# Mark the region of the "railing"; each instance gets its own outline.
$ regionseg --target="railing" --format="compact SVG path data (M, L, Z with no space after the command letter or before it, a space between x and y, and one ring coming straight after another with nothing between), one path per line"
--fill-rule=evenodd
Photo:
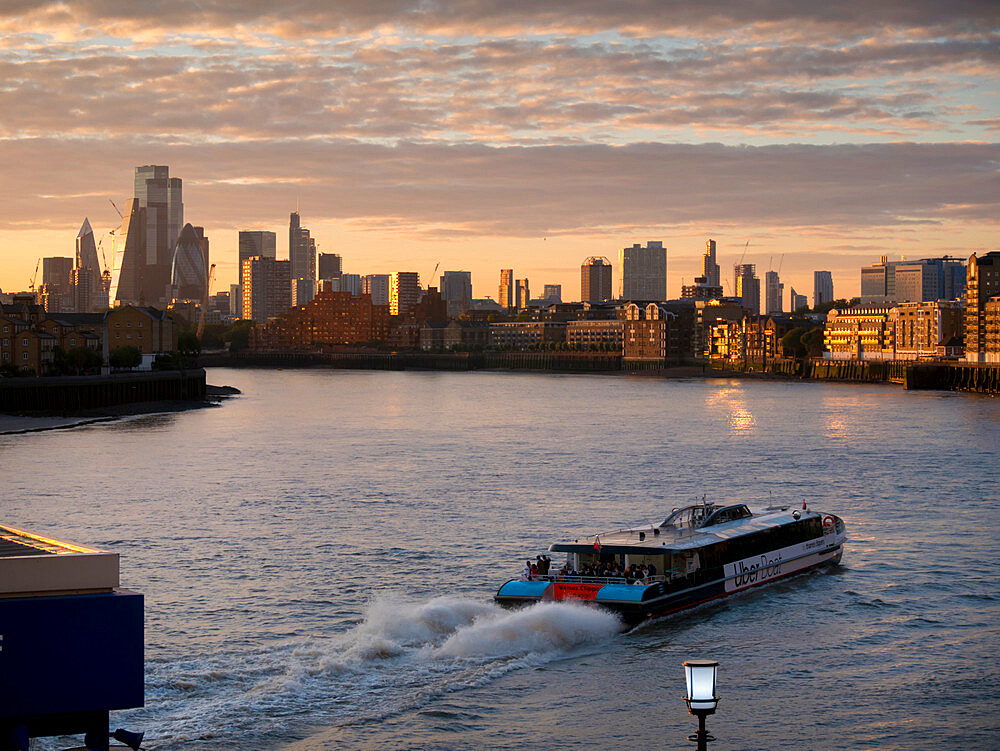
M652 584L669 581L665 575L656 575L639 579L633 579L622 576L616 577L602 577L592 576L550 574L546 575L537 575L529 577L522 576L521 580L558 582L592 584Z

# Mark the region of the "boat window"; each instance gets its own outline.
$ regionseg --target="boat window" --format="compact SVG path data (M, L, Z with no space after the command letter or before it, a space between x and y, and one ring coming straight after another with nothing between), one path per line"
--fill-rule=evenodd
M674 527L681 528L685 527L700 526L702 521L715 509L712 503L689 506L673 511L660 527Z
M737 505L720 509L711 514L702 526L709 526L751 517L752 515L746 505Z

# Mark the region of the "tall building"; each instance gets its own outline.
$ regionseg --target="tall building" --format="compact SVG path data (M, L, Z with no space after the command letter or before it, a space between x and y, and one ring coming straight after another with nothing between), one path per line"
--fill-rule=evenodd
M134 195L138 208L143 209L144 228L141 270L139 275L140 297L145 305L164 304L168 298L174 246L183 226L182 182L180 178L170 178L168 166L147 165L135 168Z
M121 226L116 233L111 284L109 292L109 304L114 307L121 305L146 305L141 287L145 244L144 239L146 226L145 209L139 206L139 199L133 198L127 203Z
M242 284L231 284L229 295L229 315L236 319L242 319ZM242 264L239 271L242 277Z
M323 280L339 279L343 272L342 263L342 258L339 254L333 253L318 253L318 279Z
M814 294L813 298L814 302L814 308L823 304L830 302L834 299L834 292L832 274L829 270L814 271Z
M550 303L562 303L561 294L561 284L545 284L543 288L543 300Z
M389 306L390 275L386 274L369 274L362 277L362 294L366 294L371 296L373 305Z
M419 302L420 296L419 274L415 272L395 272L390 275L389 282L389 299L390 315L405 315Z
M316 282L313 280L300 278L291 280L291 307L300 307L305 305L315 297L316 291Z
M989 326L991 316L986 315L995 311L997 299L1000 295L1000 251L991 251L978 258L975 253L970 256L967 267L965 331L966 360L970 362L1000 362L1000 342L998 338L999 331L993 326Z
M203 227L196 227L188 223L183 228L177 240L172 265L171 276L172 298L198 301L207 305L209 258L209 240L205 237Z
M807 296L798 294L793 287L790 290L790 312L795 313L801 309L808 307L808 303Z
M749 314L760 315L760 281L756 274L755 264L734 264L734 284L735 296L739 298L742 306Z
M70 290L70 278L74 265L74 259L67 257L48 257L42 259L42 284L51 286L54 291L63 294Z
M530 298L529 280L525 278L516 280L515 302L515 306L518 311L528 309Z
M861 303L882 302L889 300L895 300L895 269L899 262L889 262L887 256L881 256L881 262L861 269Z
M765 273L765 313L768 315L778 314L783 312L783 292L784 286L780 281L777 271L769 271Z
M603 257L588 257L581 266L581 302L597 303L610 301L613 297L612 286L612 267L610 261Z
M76 308L77 312L86 313L102 310L106 305L106 297L104 293L102 271L98 256L94 233L89 223L89 219L86 217L76 239L75 268L88 268L92 272L89 276L91 287L89 291L83 291L78 293L88 301L87 309ZM105 304L101 307L100 302L105 299Z
M279 261L268 257L254 257L245 260L241 269L242 305L242 318L264 324L269 318L277 317L288 310L291 297L290 260Z
M444 271L439 279L441 295L447 306L448 317L457 317L468 311L471 306L472 295L471 272L467 271Z
M238 267L242 269L243 261L256 256L276 259L276 233L268 231L250 230L240 230L238 236Z
M357 297L363 294L362 289L362 278L359 274L342 273L339 278L330 281L332 282L334 291L338 291L349 292L353 297Z
M289 232L289 260L291 264L291 274L293 279L302 278L316 280L316 248L315 239L310 236L309 230L301 227L300 216L298 210L290 213Z
M500 269L500 280L498 290L498 304L505 309L510 310L514 307L515 301L515 283L513 273L513 269Z
M702 261L702 277L704 277L704 284L711 287L721 287L721 277L720 268L716 261L716 243L713 239L706 240L706 249Z
M74 268L71 272L71 281L73 300L73 310L77 313L90 313L102 309L98 307L99 301L95 300L94 271L90 266ZM100 290L100 284L96 287Z
M964 295L966 280L966 270L964 262L960 259L947 257L907 261L903 260L891 262L883 255L880 262L861 269L861 302L879 302L883 301L910 302L959 299Z
M667 250L660 241L648 241L646 247L636 244L621 249L619 253L620 267L620 298L628 300L667 300Z

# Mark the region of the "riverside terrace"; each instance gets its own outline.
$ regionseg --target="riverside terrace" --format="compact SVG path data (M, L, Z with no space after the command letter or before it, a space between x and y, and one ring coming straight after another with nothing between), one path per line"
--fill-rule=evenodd
M0 528L0 675L17 676L17 680L0 681L0 750L27 748L29 738L57 735L86 734L88 747L105 748L109 734L109 711L138 707L144 704L143 595L119 588L119 554L63 542L7 526Z

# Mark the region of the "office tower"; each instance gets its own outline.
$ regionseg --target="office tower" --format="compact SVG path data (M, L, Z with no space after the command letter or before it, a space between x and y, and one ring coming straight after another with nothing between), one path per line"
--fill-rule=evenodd
M342 258L339 254L331 253L318 253L318 279L323 280L330 280L339 278L343 272L342 265Z
M315 239L310 236L309 230L301 227L299 211L290 213L289 232L289 260L291 264L291 275L293 279L302 278L316 280L316 248Z
M42 259L42 284L51 286L54 292L65 293L70 290L70 278L75 259L67 257L48 257Z
M299 278L291 280L291 291L292 295L291 304L292 307L300 307L305 305L315 297L316 291L316 281L308 279Z
M610 301L613 295L612 290L612 269L610 261L603 257L588 257L581 266L581 297L583 303L598 303Z
M333 285L333 291L338 291L349 292L354 297L359 297L362 293L362 277L357 274L343 273L336 279L330 280Z
M966 278L966 266L960 259L946 257L898 262L895 271L895 292L894 301L899 302L912 302L960 299L965 292Z
M209 241L204 235L204 227L195 227L189 223L184 225L175 246L171 271L172 298L198 301L206 305L208 292L209 248Z
M765 275L765 311L767 315L779 314L783 312L783 292L784 286L780 281L777 271L768 271Z
M229 315L236 319L242 319L242 288L241 284L231 284L229 295ZM242 277L242 264L239 271Z
M804 308L808 308L808 303L807 296L798 294L793 287L790 290L790 312L795 313Z
M89 276L92 288L86 296L89 301L88 309L84 310L77 308L77 312L92 312L92 309L104 309L96 306L105 298L102 281L102 269L98 257L94 234L89 223L89 219L85 218L77 237L76 241L75 264L77 268L89 268L92 272Z
M395 272L390 275L389 283L389 299L390 315L404 315L411 311L420 298L419 274L415 272Z
M703 262L702 275L705 280L704 284L711 287L721 287L721 277L720 268L716 261L716 243L713 239L706 240L706 249L702 261Z
M966 360L970 362L1000 362L1000 329L997 325L997 318L995 313L996 301L990 299L1000 296L1000 251L991 251L979 258L974 253L970 256L967 267L965 331ZM988 312L994 313L989 317Z
M238 237L238 268L242 269L243 260L257 256L276 259L276 236L275 232L240 230Z
M140 296L147 305L165 303L169 293L171 266L175 244L183 224L182 180L178 178L169 178L169 167L148 165L135 168L134 196L139 208L144 210L144 231L138 280Z
M515 284L512 269L500 269L500 281L498 291L498 304L505 309L510 310L514 307Z
M834 299L834 294L832 276L831 271L814 271L814 308L825 303L830 302Z
M735 296L739 298L742 306L749 314L760 315L760 280L756 275L755 264L735 264L734 269L734 284Z
M527 278L515 280L515 306L518 311L528 308L530 297L529 280Z
M620 298L632 300L665 300L667 291L667 250L660 241L648 241L646 247L636 244L621 249L619 254L620 266Z
M90 266L74 268L71 272L71 282L74 313L90 313L100 309L94 297L95 291L94 280L95 272ZM99 283L96 288L100 289Z
M543 288L543 298L546 302L553 303L561 303L561 284L545 284Z
M880 302L895 299L895 272L898 262L889 262L887 256L881 256L881 262L861 269L861 302Z
M244 260L241 271L242 301L242 318L262 323L285 312L289 307L291 295L290 260L279 261L268 257L255 257Z
M458 317L468 311L471 305L472 295L471 272L467 271L444 271L439 279L441 295L447 306L447 313L449 317Z
M133 198L126 205L121 226L116 234L112 272L111 285L109 292L109 304L114 307L127 304L142 305L146 304L141 287L141 280L144 267L143 262L145 246L144 237L146 226L145 209L139 206L139 199Z
M362 294L366 294L371 296L373 305L389 305L390 276L386 274L369 274L362 277Z

